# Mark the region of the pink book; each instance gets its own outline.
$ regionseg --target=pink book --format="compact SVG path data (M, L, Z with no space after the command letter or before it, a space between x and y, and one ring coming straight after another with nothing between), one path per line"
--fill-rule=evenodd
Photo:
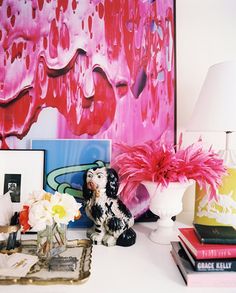
M200 259L221 258L236 258L236 244L231 245L225 244L209 244L201 243L198 238L194 229L195 228L179 228L179 237L189 249L196 258L196 259Z

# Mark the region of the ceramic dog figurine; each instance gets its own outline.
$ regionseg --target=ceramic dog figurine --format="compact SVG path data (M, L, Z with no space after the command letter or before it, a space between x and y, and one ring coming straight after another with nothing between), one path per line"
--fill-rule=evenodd
M83 195L85 200L85 210L87 215L94 223L93 232L88 233L88 237L92 240L94 244L103 244L107 246L119 245L122 246L129 246L134 244L136 240L136 235L133 229L131 229L134 223L134 218L128 209L117 196L119 184L118 175L114 169L103 167L98 167L86 171L84 175Z

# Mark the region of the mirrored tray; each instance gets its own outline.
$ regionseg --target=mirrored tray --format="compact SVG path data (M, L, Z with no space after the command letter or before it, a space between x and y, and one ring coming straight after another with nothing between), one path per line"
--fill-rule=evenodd
M81 240L73 240L67 241L67 250L59 255L65 257L71 257L77 259L77 263L76 267L73 271L63 270L58 271L50 270L47 261L39 261L33 266L28 274L24 277L15 278L11 277L6 277L0 276L0 285L20 284L24 285L31 284L41 285L60 284L80 284L85 282L89 278L90 274L92 251L92 241L85 239ZM23 240L22 243L22 252L34 255L36 254L36 240Z

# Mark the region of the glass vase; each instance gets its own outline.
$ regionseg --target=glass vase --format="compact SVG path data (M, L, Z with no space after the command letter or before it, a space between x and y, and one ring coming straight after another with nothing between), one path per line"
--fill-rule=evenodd
M37 254L40 259L50 259L50 258L59 254L66 250L66 235L67 225L63 224L60 225L56 223L55 223L51 226L46 226L46 229L38 232L37 235Z

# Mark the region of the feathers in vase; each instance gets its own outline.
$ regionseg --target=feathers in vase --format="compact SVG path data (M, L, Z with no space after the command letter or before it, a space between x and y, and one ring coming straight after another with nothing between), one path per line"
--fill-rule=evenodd
M223 160L212 149L204 150L201 140L182 149L180 141L177 151L173 145L166 145L158 141L149 141L141 145L130 146L125 144L115 144L114 146L118 151L119 153L113 161L113 168L117 169L120 179L120 192L121 198L125 203L129 203L133 199L134 191L142 181L153 181L158 183L163 188L167 187L170 182L185 182L191 179L195 180L201 188L207 188L208 185L211 191L210 198L216 197L216 188L220 185L222 178L226 173L226 168L224 167Z

